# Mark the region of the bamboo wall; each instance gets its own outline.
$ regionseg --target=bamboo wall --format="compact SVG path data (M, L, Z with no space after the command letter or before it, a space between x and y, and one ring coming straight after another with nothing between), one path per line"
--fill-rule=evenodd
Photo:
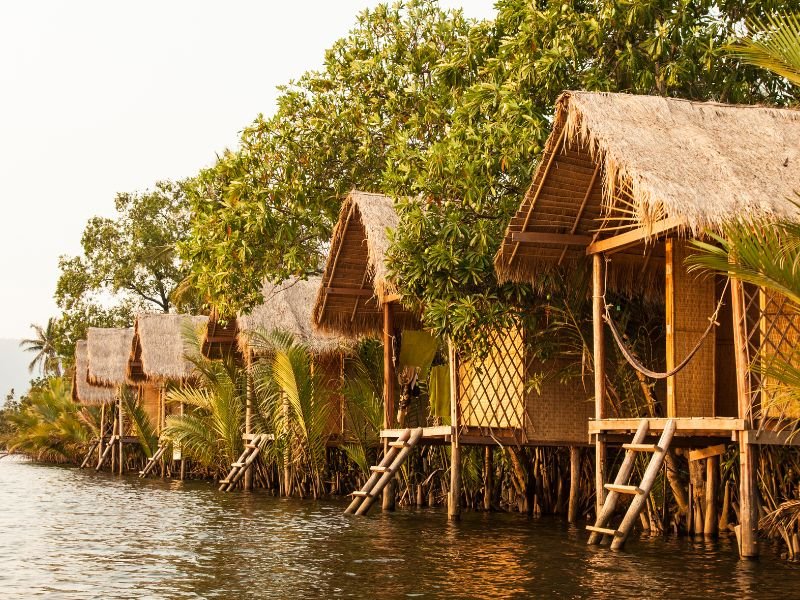
M768 374L770 370L781 369L780 365L785 364L800 367L800 356L797 351L800 340L800 316L794 307L789 304L784 296L761 289L758 294L760 318L758 325L759 350L757 367L760 371L760 406L763 416L769 418L800 418L800 408L786 397L776 379Z
M316 357L314 363L315 372L319 375L326 390L332 391L330 398L330 406L325 435L338 436L343 435L344 409L344 398L341 392L343 372L342 356L338 353Z
M158 430L160 419L160 386L151 384L142 384L139 388L139 400L144 411L147 415L154 430Z

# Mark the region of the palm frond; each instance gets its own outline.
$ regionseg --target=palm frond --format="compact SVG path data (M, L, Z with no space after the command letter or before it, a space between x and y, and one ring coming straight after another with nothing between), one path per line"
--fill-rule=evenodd
M756 19L748 21L747 26L750 33L738 42L727 47L732 54L746 63L763 68L784 77L795 85L800 85L800 14L779 16L775 15L768 15L764 20Z

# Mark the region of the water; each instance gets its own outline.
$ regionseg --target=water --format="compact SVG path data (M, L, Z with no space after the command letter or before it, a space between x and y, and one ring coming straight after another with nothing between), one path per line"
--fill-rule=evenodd
M247 597L292 598L379 597L462 598L579 597L583 596L701 598L800 598L800 567L776 559L768 550L759 563L740 562L730 539L710 543L668 538L633 540L624 554L585 545L585 533L553 519L529 520L519 515L465 513L462 523L449 526L441 510L405 511L384 515L377 509L368 519L343 516L344 502L276 499L264 493L219 493L211 483L146 480L36 464L7 457L0 462L0 598L41 596L59 598L218 598Z

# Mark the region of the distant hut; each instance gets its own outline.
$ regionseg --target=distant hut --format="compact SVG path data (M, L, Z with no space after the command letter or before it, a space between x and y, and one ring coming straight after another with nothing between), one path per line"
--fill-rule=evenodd
M288 334L297 342L307 347L313 356L315 370L321 372L328 388L336 392L331 395L332 406L326 431L329 445L336 445L342 441L344 434L344 415L343 396L339 392L343 382L344 358L350 343L343 337L313 330L311 322L311 314L322 279L316 275L306 279L292 278L277 284L265 282L262 289L263 302L248 313L223 321L214 315L210 318L202 344L204 354L208 357L241 356L248 366L255 360L266 356L269 350L253 336L257 332L273 333L278 332ZM251 429L252 411L252 399L248 398L244 439L249 440L254 436ZM246 476L245 489L250 488L250 477Z
M771 359L791 357L800 333L800 320L784 298L732 278L728 285L720 278L692 276L683 261L693 251L686 238L720 230L726 222L750 219L798 218L795 194L800 188L800 113L790 110L693 102L657 97L602 93L565 92L557 102L552 131L530 188L509 226L495 262L498 279L541 285L551 271L591 264L593 271L594 371L595 419L586 424L596 443L598 515L612 514L621 487L606 483L606 443L639 428L643 416L648 435L675 429L674 442L701 448L711 473L719 462L717 444L736 438L740 447L740 549L743 556L756 555L757 508L755 500L754 459L759 444L785 442L766 407L771 395L760 374ZM605 392L605 321L614 324L605 307L605 286L620 292L665 293L666 373L649 373L629 359L642 374L666 378L666 392L658 415L621 415L610 419ZM615 534L613 545L620 546L636 514L626 519ZM714 488L705 525L707 534L715 532ZM606 528L601 515L591 537L596 542ZM612 327L608 329L625 353L624 342ZM670 434L663 433L661 445L670 443ZM654 462L663 456L663 448L652 457Z
M114 394L116 401L116 418L112 423L112 442L117 441L117 449L111 453L112 471L116 466L119 473L123 472L125 466L124 451L124 443L138 443L138 439L131 430L131 422L126 417L122 399L123 390L128 384L126 377L127 356L129 355L133 332L132 328L106 328L90 327L87 331L87 380L90 384L104 387ZM97 468L101 468L104 461L109 455L104 451ZM104 421L105 414L101 414L101 421Z
M72 397L73 401L79 404L91 406L103 406L114 403L117 399L116 391L112 388L90 384L88 381L88 352L86 340L80 340L76 343L75 358L75 372L72 383Z
M169 384L183 384L194 376L194 364L186 357L192 350L184 336L187 329L201 332L207 322L207 317L176 314L156 313L152 314L140 314L136 318L127 367L127 378L140 386L142 405L159 433L163 427L168 410L163 401L163 390Z

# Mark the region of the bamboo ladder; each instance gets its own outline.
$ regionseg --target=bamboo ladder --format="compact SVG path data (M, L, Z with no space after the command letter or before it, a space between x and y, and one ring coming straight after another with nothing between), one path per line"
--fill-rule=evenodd
M103 453L99 459L97 464L95 468L96 471L100 471L103 465L115 447L115 443L120 439L120 435L114 434L108 437L108 442Z
M269 440L271 436L260 434L256 434L245 446L244 450L236 462L232 463L231 469L225 478L219 481L219 491L232 491L238 482L251 467L261 450L259 444Z
M98 446L101 440L97 439L92 442L92 443L83 460L80 466L80 469L87 467L91 459L91 457L95 450Z
M622 548L637 518L646 505L646 501L662 465L676 428L674 420L668 420L657 444L647 444L643 443L649 429L649 422L646 418L641 420L631 443L623 444L626 454L615 479L614 483L607 483L603 486L609 492L594 526L586 526L591 533L588 543L592 545L599 544L607 536L612 536L611 549L618 550ZM650 460L639 486L628 484L633 469L637 453L652 453ZM621 494L629 494L634 496L619 527L615 529L608 527L609 522L614 513Z
M169 444L165 442L161 442L158 447L156 451L152 456L147 459L147 463L143 470L139 471L139 477L142 478L146 477L148 473L152 470L159 461L166 451Z
M388 450L379 465L370 467L371 475L360 491L352 493L353 499L344 514L366 515L374 501L391 481L406 459L412 448L417 445L423 434L423 427L414 429L405 429L396 440L388 444Z

